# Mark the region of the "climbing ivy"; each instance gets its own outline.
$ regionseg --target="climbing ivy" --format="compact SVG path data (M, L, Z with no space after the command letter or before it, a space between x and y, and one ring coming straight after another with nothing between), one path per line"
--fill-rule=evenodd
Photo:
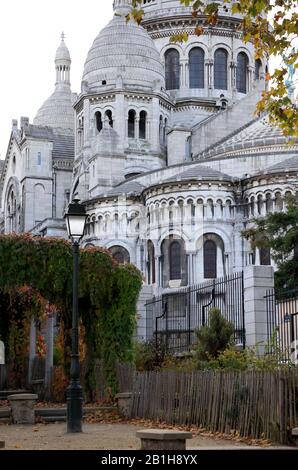
M130 360L132 352L132 340L136 319L136 303L142 282L140 272L133 265L120 265L114 261L109 252L103 249L94 247L80 250L79 263L79 312L85 331L85 339L87 350L86 356L87 364L85 383L87 396L92 398L92 393L94 382L93 372L95 359L100 358L104 361L105 375L109 386L115 389L115 365L118 360ZM70 243L62 239L33 237L27 234L17 235L0 235L0 295L2 299L16 290L24 286L28 286L39 292L42 297L57 308L66 331L66 341L69 341L70 335L72 311L72 249ZM7 337L8 322L2 321L0 325L0 335L2 330L2 336ZM30 312L35 315L33 308Z

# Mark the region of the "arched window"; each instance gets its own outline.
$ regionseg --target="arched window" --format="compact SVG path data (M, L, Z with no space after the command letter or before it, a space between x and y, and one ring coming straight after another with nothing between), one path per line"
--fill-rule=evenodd
M141 111L140 115L139 124L139 138L142 139L146 139L146 131L147 115L146 111Z
M215 279L217 276L217 247L216 243L212 240L207 240L204 244L204 278L209 279Z
M266 247L262 247L261 249L260 247L260 264L265 266L268 265L270 266L271 264L271 258L270 249Z
M126 264L130 263L130 257L129 253L124 247L120 246L114 246L110 248L109 249L109 250L114 260L118 262L120 264Z
M155 284L156 280L155 265L155 249L153 244L151 240L149 240L148 243L148 283L151 284Z
M135 138L135 129L136 111L134 110L129 110L128 117L128 137L131 138Z
M189 80L190 88L204 88L204 69L205 65L204 64L205 54L202 48L196 47L190 50L189 57Z
M12 163L12 170L14 174L16 170L16 156L14 153Z
M247 77L248 63L248 59L247 55L243 52L240 52L237 57L237 72L236 77L237 91L241 93L247 93Z
M222 48L220 48L216 50L214 57L214 88L217 89L227 90L228 80L227 68L228 54L226 50Z
M262 63L260 59L257 59L255 62L255 80L260 80L261 76Z
M179 52L175 49L168 49L165 54L165 67L166 85L166 89L171 90L175 90L180 88L180 59Z
M164 116L160 115L159 126L159 132L160 140L160 144L163 144L163 117Z
M178 241L174 241L170 244L169 251L170 275L170 280L180 280L182 276L181 269L181 247L179 242Z
M103 125L102 120L102 116L101 112L97 111L95 114L95 120L96 128L98 131L99 133L102 129Z
M105 113L105 116L107 116L109 120L109 123L110 127L114 128L113 127L113 119L112 112L111 110L107 110Z
M166 136L167 126L167 118L165 118L163 129L163 144L166 145L167 135Z

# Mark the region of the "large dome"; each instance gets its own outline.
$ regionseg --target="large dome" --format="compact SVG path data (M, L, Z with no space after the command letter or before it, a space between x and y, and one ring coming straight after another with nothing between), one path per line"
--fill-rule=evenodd
M114 86L117 84L126 88L154 89L164 87L165 85L164 69L160 59L159 53L153 41L143 27L139 26L132 20L127 23L125 17L120 15L115 15L113 19L99 34L95 40L89 52L85 65L83 76L83 81L87 82L90 89L96 89L106 86Z

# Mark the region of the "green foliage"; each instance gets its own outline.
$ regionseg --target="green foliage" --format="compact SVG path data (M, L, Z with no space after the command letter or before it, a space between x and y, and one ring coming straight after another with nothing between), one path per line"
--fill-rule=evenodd
M254 220L255 227L244 232L243 235L246 239L249 239L254 247L265 247L270 249L272 257L277 264L278 270L276 274L276 286L282 288L292 288L297 287L298 271L298 209L297 198L293 197L289 197L286 201L286 211L270 213L264 218Z
M263 355L259 355L257 348L248 348L242 351L238 351L231 347L222 352L215 358L210 358L206 361L201 361L197 362L196 367L200 369L207 370L241 371L254 370L264 371L279 370L282 368L290 368L292 365L282 360L280 355L274 352L270 353L268 352Z
M166 352L165 345L159 342L156 344L155 340L144 342L136 342L134 346L134 359L136 370L141 371L147 371L158 370L161 368L167 367L165 363L168 361L170 356Z
M96 357L106 359L106 377L108 385L115 386L115 364L117 360L130 360L132 356L132 338L135 326L136 310L136 303L142 282L141 276L138 270L132 266L120 266L115 262L107 251L98 248L80 249L79 264L79 311L85 331L85 339L89 361L89 366L86 373L87 395L91 393L94 379L92 378L94 361ZM23 235L14 234L9 236L0 236L0 296L2 300L13 293L17 287L30 286L40 293L42 297L57 307L66 330L70 331L72 311L72 252L71 245L62 239L48 238L34 238L27 234ZM0 334L5 338L9 333L11 311L8 308L1 310L0 323ZM16 309L17 321L22 321L23 315L22 309ZM31 317L36 314L31 308ZM66 334L66 338L71 336Z
M215 308L210 310L209 314L210 316L210 325L208 326L206 325L200 328L197 332L198 343L198 347L196 353L198 360L207 360L210 358L214 358L218 357L219 353L225 350L229 344L230 344L234 329L234 326L223 317L219 309Z

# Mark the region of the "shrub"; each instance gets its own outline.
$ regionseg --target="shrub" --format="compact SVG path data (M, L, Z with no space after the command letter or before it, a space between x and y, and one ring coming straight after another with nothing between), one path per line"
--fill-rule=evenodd
M134 346L134 360L137 371L149 371L159 369L161 368L169 355L166 352L165 345L159 342L156 344L155 340L144 342L136 342Z
M202 327L197 331L198 345L196 353L198 361L205 361L211 358L217 358L220 352L224 351L231 343L231 339L234 331L234 326L223 317L219 309L215 308L210 310L209 314L210 318L210 326L206 325Z

